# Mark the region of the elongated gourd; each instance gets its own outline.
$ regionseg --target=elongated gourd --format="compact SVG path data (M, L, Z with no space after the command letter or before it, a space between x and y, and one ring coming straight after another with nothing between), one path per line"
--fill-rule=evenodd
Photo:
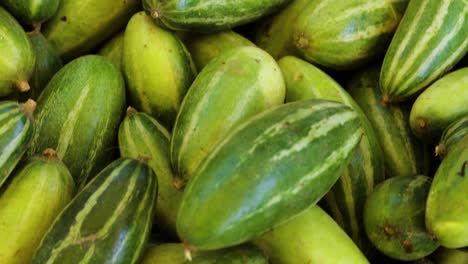
M468 135L465 135L447 154L436 171L433 182L430 189L426 205L426 225L429 231L439 240L441 245L447 248L455 248L468 247L468 201L465 196L468 191Z
M183 44L175 33L161 28L155 24L151 18L143 12L139 12L131 18L125 30L123 48L122 67L128 88L131 105L138 109L151 115L163 124L169 129L171 129L185 94L196 75L196 70L190 55Z
M172 170L170 160L170 134L159 122L147 114L142 112L138 112L134 109L130 107L127 111L127 115L122 122L120 126L118 135L120 152L122 157L136 158L143 157L148 158L148 164L154 171L158 179L158 193L155 211L155 227L159 230L176 238L176 218L182 195L182 190L177 189L174 183L175 179Z
M364 221L367 235L372 242L381 252L390 257L395 259L407 261L416 260L427 256L436 250L440 245L436 238L426 230L425 219L425 206L432 179L426 176L417 175L415 176L401 176L388 179L377 186L374 191L368 198L365 205L364 216Z
M384 154L384 159L387 177L405 176L424 174L429 162L425 159L425 149L419 141L412 133L408 121L410 110L406 105L386 105L382 103L382 95L379 86L379 75L380 69L376 66L371 66L356 73L347 86L349 92L359 105L368 118L376 133Z
M4 8L0 6L0 90L0 97L8 96L13 92L15 87L22 92L26 91L30 89L28 81L33 71L35 62L35 54L26 34L21 26L13 16L7 12Z
M258 114L244 122L227 135L206 158L188 183L183 195L177 218L177 231L182 241L199 249L217 249L243 243L290 219L316 203L327 193L338 179L348 163L361 138L363 133L358 116L351 108L339 103L322 100L311 99L281 105Z
M96 263L137 264L144 251L150 230L153 217L154 207L157 191L157 179L150 167L144 161L127 158L121 158L113 162L98 174L86 187L81 190L60 214L44 236L32 260L31 264Z
M36 123L36 130L29 154L31 155L39 152L46 148L54 148L59 156L70 170L79 189L83 188L87 181L111 161L113 151L117 149L117 130L125 110L125 90L123 77L118 69L109 61L102 56L92 55L87 55L74 60L66 65L56 73L38 99L37 108L34 115Z
M0 188L17 165L25 153L32 140L34 132L34 122L32 116L37 104L32 100L28 100L25 104L21 104L11 101L0 101Z
M264 234L254 239L253 243L264 251L268 256L271 264L322 263L320 264L349 264L347 263L359 264L369 263L365 256L334 220L324 211L319 206L313 206L291 220L276 227Z
M193 175L199 165L220 141L236 126L241 122L265 110L283 103L285 95L284 81L280 70L275 60L264 51L256 47L240 47L228 51L212 60L199 74L191 86L183 102L174 127L171 143L171 159L177 177L185 182Z
M380 73L380 84L384 101L391 102L406 101L451 69L468 51L468 5L467 1L453 0L411 0L386 53Z
M114 1L116 0L61 0L61 3L55 15L43 25L41 31L62 59L67 62L79 56L85 55L98 46L109 37L123 29L132 15L140 9L140 1L136 0Z
M325 197L325 207L331 215L361 249L365 254L369 253L371 247L364 229L362 217L364 204L367 198L372 192L375 185L384 180L384 163L383 154L375 133L368 119L354 100L340 85L325 73L308 62L292 56L286 56L279 60L279 64L286 82L287 102L309 99L322 99L336 101L352 107L358 114L364 130L364 135L349 164L338 181Z
M242 0L238 1L226 0L143 0L143 7L156 21L160 25L172 30L189 31L193 31L207 33L217 32L229 29L239 25L246 24L280 9L283 6L290 2L290 0Z
M435 143L439 140L444 129L451 123L457 119L468 115L468 67L466 67L447 74L424 90L416 99L413 103L409 120L410 126L413 133L419 138L429 143Z
M48 149L42 154L34 157L27 161L14 177L11 183L5 188L0 197L0 233L5 239L0 240L0 263L16 264L29 263L43 236L45 234L56 217L71 200L75 191L75 187L72 176L67 168L57 157L55 151Z
M292 27L294 44L299 54L308 61L336 70L347 70L359 67L383 55L397 27L409 1L408 0L386 1L362 0L349 0L345 1L309 1L295 21Z

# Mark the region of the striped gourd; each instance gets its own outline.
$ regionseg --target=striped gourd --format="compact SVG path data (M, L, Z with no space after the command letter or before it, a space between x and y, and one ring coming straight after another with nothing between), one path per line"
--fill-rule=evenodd
M436 238L427 231L425 224L425 207L428 194L432 179L426 176L418 175L413 176L401 176L388 179L376 186L375 190L368 198L365 205L364 216L365 228L369 238L379 251L392 258L405 261L416 260L428 256L438 248L439 244Z
M229 29L239 25L246 24L276 11L292 0L196 0L143 0L143 8L155 18L158 24L172 30L189 31L203 32L205 33L221 31Z
M117 130L125 110L125 91L123 77L117 68L109 61L102 56L92 55L87 55L74 60L66 65L56 73L40 96L37 103L37 109L34 116L36 120L36 132L29 153L33 154L41 151L46 148L52 148L56 150L59 156L70 170L79 189L87 182L89 178L101 170L110 160L117 144Z
M252 42L241 35L231 30L229 30L211 34L191 34L182 39L191 55L198 70L200 70L210 62L213 58L217 56L221 53L228 50L242 46L255 46Z
M183 102L174 127L171 145L171 160L178 178L187 181L193 174L199 165L218 143L237 125L241 122L258 113L284 102L285 94L284 81L280 70L275 60L266 52L256 47L240 47L225 52L211 61L199 74L191 86Z
M439 142L435 150L436 155L444 158L451 148L459 142L464 136L468 134L468 114L451 123L443 132Z
M289 102L307 99L322 99L336 101L352 107L358 114L364 130L364 135L349 164L337 182L325 197L326 208L337 222L366 254L370 249L370 245L364 230L362 219L363 208L367 197L373 191L374 185L384 180L384 165L383 154L375 133L369 121L358 105L346 91L328 75L311 64L295 57L289 56L281 58L278 63L282 71L286 84L286 88L287 94L286 101Z
M109 37L123 29L132 15L140 9L141 1L137 0L127 0L123 1L107 0L60 0L61 2L57 11L52 18L43 25L41 31L64 61L68 61L72 59L89 53L95 48Z
M114 36L108 41L99 49L98 54L105 57L115 64L119 69L121 69L122 59L123 49L124 31L122 31Z
M455 248L468 247L468 199L465 198L468 191L468 135L465 135L447 154L436 171L433 182L430 189L426 206L426 225L429 231L439 240L441 245L448 248Z
M424 157L424 148L420 142L415 138L411 131L408 121L410 109L404 105L386 105L381 103L382 99L382 95L379 86L379 75L380 69L376 66L371 66L355 74L348 86L348 90L351 95L359 105L370 121L375 131L384 155L385 168L387 177L406 176L421 174L425 174L426 164Z
M188 263L193 264L219 264L228 263L251 264L265 264L269 263L267 259L259 249L249 244L245 244L235 247L211 251L199 251L190 256L192 260L188 261L184 255L184 245L180 243L164 243L157 245L149 245L143 258L141 264L184 264Z
M30 98L37 100L40 94L46 86L49 81L58 70L63 67L62 61L59 56L55 52L49 43L41 33L37 31L33 31L28 33L29 39L36 55L36 60L34 70L30 79L30 90L24 93L20 93L19 95L21 99L25 99Z
M326 0L322 1L315 0L309 2L297 18L292 27L294 44L299 54L306 60L337 70L346 70L359 67L384 54L389 43L408 4L408 0L377 1L373 0L357 0L335 1Z
M34 123L32 117L36 104L33 100L29 100L23 104L11 101L0 101L0 188L14 169L26 151L32 139L34 131Z
M406 100L423 89L453 67L468 51L468 3L464 0L411 0L387 51L380 74L380 83L384 101L390 102Z
M28 82L34 68L35 58L35 54L26 34L21 26L13 16L0 6L0 88L0 97L6 96L10 94L14 91L14 85L21 91L26 91L30 89Z
M317 206L313 206L300 215L285 223L254 239L253 243L262 249L269 256L270 264L288 264L309 263L332 264L365 264L369 262L359 249L340 227L327 213Z
M0 197L0 233L4 239L0 239L0 263L11 264L17 264L30 263L35 250L36 250L43 236L47 231L54 220L64 207L69 203L73 196L75 191L75 187L72 176L67 168L56 156L54 150L48 149L41 155L36 156L27 161L24 166L20 168L10 184L5 188Z
M33 258L32 264L95 263L132 264L137 263L144 252L150 230L153 217L153 211L157 190L157 179L150 167L143 161L127 158L122 158L111 163L80 191L60 214L56 219L42 240Z
M174 178L170 162L170 135L168 131L152 117L145 113L137 112L133 108L129 108L127 115L120 125L118 136L119 140L119 148L122 157L128 157L133 158L144 157L148 157L148 165L152 168L156 175L158 180L158 196L155 211L155 225L158 230L162 230L165 233L176 237L176 231L175 227L177 212L183 192L174 186Z
M200 249L217 249L245 242L290 219L316 203L328 192L344 170L360 140L363 133L358 115L350 108L340 103L322 100L311 99L285 104L265 111L244 122L226 136L206 158L188 183L183 195L177 218L177 231L181 240Z
M296 19L310 1L311 0L293 0L291 3L280 11L257 22L253 35L254 43L259 47L265 50L276 59L279 59L284 56L289 55L296 55L295 45L294 47L291 25L294 24Z
M142 11L134 15L130 20L125 30L123 47L122 62L122 67L128 88L131 104L135 107L153 116L168 128L172 128L182 101L186 93L196 74L196 70L190 55L181 41L174 32L163 29L156 25L152 19Z
M8 11L18 19L21 23L26 24L32 24L36 26L41 23L47 20L53 16L57 10L61 1L62 0L1 0L2 3Z
M426 89L417 97L412 106L409 123L413 133L422 140L429 143L435 143L439 140L441 135L446 127L455 120L464 116L468 116L468 67L466 67L447 74L435 82Z

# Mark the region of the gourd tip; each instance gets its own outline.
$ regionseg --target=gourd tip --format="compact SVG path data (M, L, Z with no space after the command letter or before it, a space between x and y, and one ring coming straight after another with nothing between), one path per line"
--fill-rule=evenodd
M30 90L30 86L28 82L26 81L18 81L17 83L16 81L16 86L20 92L26 92Z
M138 113L138 111L134 108L132 106L128 106L127 110L126 111L127 116Z
M384 105L389 105L391 103L391 99L386 95L382 97L381 103Z

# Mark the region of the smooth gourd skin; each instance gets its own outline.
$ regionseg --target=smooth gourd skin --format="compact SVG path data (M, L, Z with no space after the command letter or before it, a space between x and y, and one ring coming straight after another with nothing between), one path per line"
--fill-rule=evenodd
M457 119L468 115L468 66L452 72L445 75L431 85L420 94L413 103L409 120L412 131L417 137L429 143L435 143L439 140L444 129L451 123Z
M14 87L16 86L21 90L25 90L29 89L29 85L27 83L33 71L36 58L34 51L25 32L21 26L13 16L7 12L4 8L0 6L0 90L0 97L8 96L15 91Z
M117 148L117 133L119 124L123 117L126 103L124 82L121 72L109 61L102 56L94 55L87 55L74 60L59 70L50 81L38 100L35 114L36 130L33 141L28 153L32 155L48 148L53 148L70 170L80 190L95 174L108 164L113 157L113 153Z
M292 28L292 38L297 51L304 59L334 70L347 70L354 69L378 58L385 53L387 47L391 40L409 1L408 0L388 1L360 0L349 0L345 1L310 1L294 21Z
M313 206L294 218L253 239L253 243L265 252L269 258L271 264L322 263L320 264L365 264L369 262L356 245L335 221L323 210L317 206Z
M159 25L172 30L191 31L206 33L213 33L229 29L239 25L246 24L276 11L290 2L292 0L239 0L235 1L229 0L187 0L170 0L166 1L156 0L143 0L143 7L147 13L151 15Z
M144 252L150 231L152 222L158 186L156 177L154 173L145 161L128 158L121 158L111 163L87 184L61 212L43 238L32 260L31 264L97 263L136 264Z
M435 174L433 182L430 189L426 205L426 225L429 231L439 240L441 245L448 248L455 248L468 247L468 201L465 196L468 191L468 135L465 135L447 154L442 161Z
M2 3L21 23L26 24L39 24L49 19L54 15L58 8L61 0L3 0Z
M188 89L196 74L196 69L188 52L182 42L175 33L157 26L151 18L145 12L138 12L130 19L125 30L123 48L122 66L128 89L128 93L131 105L140 111L146 112L155 118L170 130L173 125L183 99Z
M53 17L42 26L41 31L50 43L59 56L66 62L78 57L89 53L109 37L123 29L132 15L138 11L141 7L141 2L138 0L121 0L117 1L113 0L61 0L61 4Z
M75 185L72 177L69 171L63 163L56 157L43 154L30 159L20 168L10 184L5 187L0 196L0 233L5 239L0 240L0 263L16 264L29 263L43 236L47 231L57 216L70 201L75 193Z

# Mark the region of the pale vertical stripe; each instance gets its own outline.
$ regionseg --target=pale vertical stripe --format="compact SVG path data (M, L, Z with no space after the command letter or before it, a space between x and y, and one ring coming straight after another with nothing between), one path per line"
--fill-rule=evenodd
M309 146L311 142L327 135L331 131L335 130L335 128L342 126L346 123L350 121L354 120L358 118L355 112L347 111L349 112L339 112L325 119L323 119L318 122L313 124L310 128L307 135L304 137L295 141L293 145L281 151L270 159L271 162L276 162L295 153L302 151L305 148Z
M131 121L127 120L123 123L123 131L124 136L123 137L124 139L120 148L124 148L121 150L122 156L125 157L137 158L138 152L136 144L134 140L134 138L135 132L131 131L130 125ZM124 153L128 153L128 155L124 155Z
M409 69L416 63L421 64L417 59L422 53L427 51L426 47L427 47L430 41L439 34L441 33L440 29L444 23L444 19L446 19L451 1L449 0L439 0L443 4L438 8L440 8L430 26L424 32L420 34L421 38L415 43L413 43L411 48L418 47L413 49L411 53L404 59L403 64L400 64L396 73L394 80L398 82L403 80L403 76L410 72ZM408 32L406 36L412 36L416 33ZM418 22L418 30L421 30L420 24ZM401 85L397 86L401 88L405 87ZM401 60L401 58L397 57L396 58ZM420 20L417 21L420 22Z
M24 128L23 126L22 132L9 142L0 153L0 168L7 163L12 154L19 146L19 142L23 141L25 136L26 136L26 132L30 127L30 123L26 122ZM17 118L20 119L20 118L21 117ZM13 120L13 121L17 122L14 120Z
M171 139L171 135L167 129L156 121L154 121L156 120L151 118L148 120L150 120L152 124L156 127L158 131L162 133L165 137L165 138L169 140Z
M86 252L86 253L83 258L79 263L82 264L87 264L92 263L92 258L95 252L95 246L94 244L90 246Z
M434 61L435 57L441 54L447 47L450 42L455 38L461 36L460 32L465 24L464 15L462 18L458 20L456 26L447 34L445 34L443 38L440 42L432 51L429 55L424 57L422 62L418 63L419 67L413 73L413 74L407 77L401 87L406 87L410 84L421 75L421 72L425 72L426 69L429 64ZM449 57L443 61L443 64L438 66L436 71L432 73L432 75L428 77L426 83L430 80L434 79L430 77L440 76L442 72L446 70L449 64L453 63L454 59L459 56L465 51L468 44L468 37L465 36L465 40L456 50L452 51ZM420 85L410 90L411 91L417 89L422 85ZM465 14L468 7L465 7Z
M90 85L86 85L82 90L80 94L75 103L66 117L63 125L60 131L57 146L56 148L57 154L61 159L65 156L69 146L73 138L75 131L74 126L83 124L77 124L78 119L82 110L82 107L91 89Z
M395 153L397 157L401 158L406 165L408 162L411 167L412 171L414 174L418 173L418 168L417 166L418 162L416 158L415 151L415 147L412 143L412 133L410 129L407 121L404 115L401 109L396 108L392 111L393 119L397 129L400 134L399 141L403 144L393 148L392 149L398 150L399 154ZM404 154L406 158L402 157Z
M300 178L296 183L286 190L278 193L269 200L263 207L257 208L248 214L245 215L238 219L233 223L226 226L224 233L235 227L238 227L241 223L246 221L260 214L279 203L287 201L293 197L297 195L312 181L325 172L338 162L346 157L355 146L356 144L362 136L362 132L359 128L353 135L351 135L348 139L342 146L332 153L320 164L321 166L316 167L307 174Z
M4 135L7 131L14 129L16 129L16 127L15 123L18 123L21 119L22 116L17 113L13 113L7 117L11 117L11 119L6 123L4 123L4 120L0 120L2 123L0 127L0 135Z
M350 172L351 171L347 170L346 173L341 176L339 180L339 184L341 184L342 188L344 191L344 197L348 215L349 223L348 223L352 232L350 236L353 238L355 238L359 237L359 227L357 221L356 209L355 205L356 203L355 198L353 195L353 187L357 187L358 186L353 186L353 183L351 179Z
M338 205L335 195L335 193L332 188L326 195L325 198L327 201L328 206L330 209L334 219L340 226L346 225L346 223L344 220L342 213L338 207L337 208L337 203Z
M2 113L0 113L0 123L3 127L4 123L4 120L14 115L18 115L16 114L20 113L20 109L19 108L15 108L17 109L8 110ZM0 133L1 135L1 131Z
M396 50L392 58L391 63L388 69L387 68L385 72L392 73L396 72L396 67L399 67L398 71L401 67L397 64L400 60L404 51L412 37L413 37L420 28L419 27L420 21L425 12L426 7L430 1L428 0L424 0L418 11L411 21L412 23L407 26L407 31L405 35L398 45ZM392 78L388 77L384 79L383 88L388 89L393 88L393 83L397 80L396 76Z
M80 230L85 219L97 203L102 194L106 191L108 187L115 179L121 171L123 166L124 167L128 165L129 161L124 161L118 167L114 168L112 172L106 179L102 185L90 196L86 203L86 206L82 210L77 213L74 222L76 224L72 224L64 240L59 244L60 246L53 249L47 262L48 263L54 263L55 259L59 256L60 252L69 246L73 245L82 238ZM96 232L96 239L102 238L106 233L111 226L112 228L112 221L116 219L116 214L121 212L124 208L120 203L113 215L100 231ZM128 196L132 194L135 186L135 177L133 177L131 182L130 182L123 199L127 202Z

